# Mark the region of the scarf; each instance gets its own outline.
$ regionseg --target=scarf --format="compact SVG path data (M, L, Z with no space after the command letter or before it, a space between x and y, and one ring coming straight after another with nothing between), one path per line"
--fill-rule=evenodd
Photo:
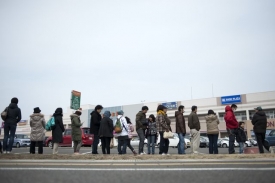
M156 113L159 115L164 115L165 117L165 112L161 110L160 110Z

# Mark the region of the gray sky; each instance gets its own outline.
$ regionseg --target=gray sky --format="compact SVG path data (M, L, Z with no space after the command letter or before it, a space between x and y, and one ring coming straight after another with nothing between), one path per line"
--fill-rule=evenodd
M74 1L64 0L42 1L30 0L18 1L0 0L0 75L2 80L0 100L0 107L1 111L8 105L12 97L18 97L24 120L33 112L33 108L39 106L44 114L52 114L57 107L67 108L70 103L70 92L74 89L82 92L82 104L101 104L105 106L114 106L128 104L139 103L143 100L150 101L173 101L191 99L191 85L193 89L193 99L212 97L212 82L214 86L214 96L221 96L275 90L274 80L275 76L275 0L261 1L243 0L217 1L145 0Z

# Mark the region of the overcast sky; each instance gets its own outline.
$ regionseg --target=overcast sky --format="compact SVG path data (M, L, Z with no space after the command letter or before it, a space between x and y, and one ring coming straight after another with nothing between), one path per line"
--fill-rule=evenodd
M193 99L212 97L212 83L214 87L214 96L223 96L275 90L275 1L230 0L224 1L218 0L214 1L154 0L97 0L79 0L75 1L63 0L44 1L30 0L0 0L0 69L1 83L0 106L1 111L9 104L12 97L18 97L24 120L28 118L34 107L40 107L43 114L52 114L57 107L62 107L66 110L70 103L70 90L77 90L82 92L81 104L101 104L106 107L138 103L142 101L174 101L191 99L191 86Z

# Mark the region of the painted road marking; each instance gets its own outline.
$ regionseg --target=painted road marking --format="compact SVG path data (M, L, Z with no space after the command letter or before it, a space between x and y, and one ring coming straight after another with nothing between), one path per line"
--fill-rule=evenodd
M19 170L28 171L273 171L275 170L275 166L274 168L126 168L117 168L113 169L93 168L0 168L0 170L4 171L21 171Z

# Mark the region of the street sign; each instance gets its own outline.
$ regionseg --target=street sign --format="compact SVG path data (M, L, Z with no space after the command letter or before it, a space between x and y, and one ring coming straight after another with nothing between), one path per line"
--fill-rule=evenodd
M70 108L76 110L80 108L81 94L82 93L74 90L71 92L71 103Z
M221 103L224 105L230 104L241 103L241 95L235 95L231 96L227 96L221 97Z

